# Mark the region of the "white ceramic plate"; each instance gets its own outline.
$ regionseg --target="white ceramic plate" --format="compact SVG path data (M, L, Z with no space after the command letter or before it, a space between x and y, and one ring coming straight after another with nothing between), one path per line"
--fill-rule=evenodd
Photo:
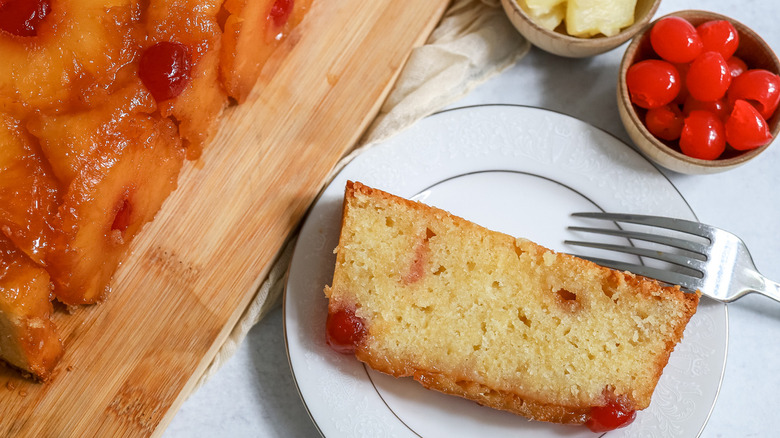
M414 197L481 224L509 234L525 237L558 251L573 252L562 243L571 233L565 227L576 224L570 212L597 210L653 214L695 219L693 212L669 180L631 148L610 135L576 119L550 111L520 106L492 105L451 110L428 117L392 139L365 152L348 164L325 190L310 211L297 242L288 278L284 303L285 331L289 360L299 392L317 428L325 437L457 437L478 436L501 437L594 437L586 428L531 422L514 415L482 407L469 401L426 390L411 379L396 379L368 369L353 357L337 354L326 346L324 330L328 304L322 290L332 279L345 181L353 179L404 197ZM701 433L716 400L725 364L728 330L726 305L704 300L686 330L684 340L677 346L656 389L649 409L639 412L632 426L605 434L610 437L694 437Z

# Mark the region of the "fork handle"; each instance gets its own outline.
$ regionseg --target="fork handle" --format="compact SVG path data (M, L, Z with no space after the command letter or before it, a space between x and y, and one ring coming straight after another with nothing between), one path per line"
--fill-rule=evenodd
M759 274L761 284L750 290L747 292L755 292L770 298L776 301L780 302L780 283L775 282Z

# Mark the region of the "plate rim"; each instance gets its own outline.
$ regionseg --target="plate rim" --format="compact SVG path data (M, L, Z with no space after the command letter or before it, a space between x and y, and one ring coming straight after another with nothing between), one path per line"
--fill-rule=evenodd
M477 108L494 107L520 108L549 113L564 117L586 125L592 129L596 130L627 146L629 150L655 169L656 173L662 176L678 195L695 219L699 220L698 216L688 201L669 177L664 173L660 167L633 146L607 130L560 111L531 105L504 103L485 103L452 107L441 110L424 117L420 121L426 120L446 113L464 111ZM287 315L289 279L293 261L299 249L300 242L296 241L283 279L282 306L283 333L285 345L285 353L297 394L303 405L309 418L317 431L322 437L326 437L317 421L314 417L301 390L290 356ZM406 131L408 128L375 144L357 154L360 148L354 150L343 158L348 160L324 182L318 193L310 204L297 229L299 234L309 219L312 211L335 180L347 170L350 164L375 147L380 146ZM725 332L723 360L714 397L707 414L696 436L700 437L709 422L720 395L725 374L728 352L730 328L728 307L725 303L721 303L723 307L724 328ZM366 364L361 364L367 373ZM607 432L598 436L606 436Z

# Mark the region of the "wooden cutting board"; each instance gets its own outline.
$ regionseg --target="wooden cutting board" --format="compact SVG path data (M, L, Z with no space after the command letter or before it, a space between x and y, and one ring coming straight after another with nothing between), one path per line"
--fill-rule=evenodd
M424 42L444 12L449 0L316 0L307 17L264 74L249 101L226 112L219 133L200 161L186 165L177 191L168 199L154 222L148 225L134 242L131 254L114 277L113 290L105 303L76 310L73 315L59 309L54 317L68 349L50 384L31 383L9 369L0 366L0 436L112 436L143 436L160 435L252 298L288 235L294 230L334 165L358 140L386 96L412 48Z

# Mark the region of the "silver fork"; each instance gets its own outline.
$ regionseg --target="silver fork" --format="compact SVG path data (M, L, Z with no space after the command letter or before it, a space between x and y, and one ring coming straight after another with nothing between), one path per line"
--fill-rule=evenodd
M698 290L704 295L723 302L731 302L749 293L759 293L780 302L780 284L766 278L757 271L746 245L739 237L722 229L692 221L663 217L629 214L601 213L572 213L577 217L629 223L675 231L703 238L701 243L693 240L700 240L619 229L609 229L573 226L568 228L573 231L621 237L634 241L647 241L684 250L688 255L628 245L565 240L565 244L615 251L659 260L683 267L691 273L676 272L672 270L594 257L583 257L603 266L631 272L671 284L676 284L690 291Z

